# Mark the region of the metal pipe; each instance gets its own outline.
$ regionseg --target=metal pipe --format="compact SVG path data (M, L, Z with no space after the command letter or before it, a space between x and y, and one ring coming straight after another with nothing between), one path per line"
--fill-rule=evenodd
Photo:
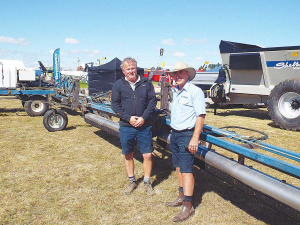
M101 116L99 116L93 113L86 113L84 117L85 122L86 122L92 125L113 135L119 137L119 125L118 123L107 119Z
M200 145L197 154L196 152L196 157L208 164L214 167L240 181L246 185L281 202L289 206L298 211L300 211L300 189L293 186L285 183L275 178L261 172L240 164L225 157L217 153L212 151L208 151L208 149ZM89 114L85 114L85 121L90 124L103 130L117 137L119 133L119 124L116 122L107 119L101 116L96 115L92 113L87 113ZM168 127L164 126L162 131L157 138L169 144L170 138L170 130Z
M196 157L207 163L212 166L226 173L245 184L251 187L256 190L268 195L281 202L299 211L300 211L300 190L297 188L290 185L286 184L281 181L267 175L261 172L255 170L243 165L238 164L238 163L227 158L215 152L211 151L203 151L197 152Z
M285 183L275 178L256 170L250 168L244 165L241 165L236 162L229 159L215 152L211 151L200 145L198 151L195 156L203 161L208 164L228 174L234 178L240 181L246 185L262 193L274 198L274 199L287 205L300 212L300 189L291 185ZM161 140L169 144L169 135L167 132L163 132L157 137Z

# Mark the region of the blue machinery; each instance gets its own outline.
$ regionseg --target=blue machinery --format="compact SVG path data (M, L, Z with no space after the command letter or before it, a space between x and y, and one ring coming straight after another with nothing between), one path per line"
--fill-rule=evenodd
M294 177L300 180L300 167L293 164L264 154L254 150L256 148L270 152L299 165L300 159L300 154L259 141L255 139L250 139L232 132L207 125L204 125L203 130L200 137L201 139L196 157L205 163L203 169L210 173L243 190L256 196L262 196L260 200L300 222L300 189L287 183L244 164L244 159L247 158L262 164ZM109 118L116 115L111 109L110 104L107 100L101 101L96 103L90 96L83 97L79 95L79 85L65 81L72 85L71 90L69 85L59 87L72 94L67 94L67 98L65 94L56 94L56 98L59 98L62 103L72 103L72 109L79 107L83 114L85 122L101 129L115 136L119 136L119 124ZM157 112L159 127L159 131L157 135L157 142L168 146L170 135L170 121L168 116L162 114L162 110ZM212 148L212 146L217 146L238 155L238 160L236 161L216 152Z
M257 148L267 151L292 160L296 162L300 162L300 154L255 140L249 140L232 132L206 125L204 125L201 140L206 144L204 146L200 144L196 157L205 163L205 170L223 179L228 176L235 181L232 183L238 183L243 186L242 189L248 188L257 195L261 195L269 197L269 199L264 197L264 202L299 221L300 219L300 189L285 182L256 170L251 167L244 165L244 159L245 157L275 169L299 179L300 177L300 167L292 164L261 153L251 149L251 146ZM88 113L83 117L86 122L107 132L118 137L119 124L111 120L95 114L96 113ZM169 143L170 131L170 119L166 116L162 116L162 123L161 132L156 136L159 142ZM210 148L214 145L238 154L238 162L219 154ZM91 103L91 109L105 114L115 115L109 105ZM232 139L249 147L245 147L241 145L233 143L225 139ZM277 202L274 206L269 204L275 199Z

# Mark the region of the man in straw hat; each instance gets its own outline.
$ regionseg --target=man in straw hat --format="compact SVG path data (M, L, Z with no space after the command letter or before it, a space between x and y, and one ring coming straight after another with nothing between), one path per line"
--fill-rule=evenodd
M173 165L176 169L179 186L179 196L175 201L166 203L166 206L173 207L182 206L182 208L178 215L172 220L175 222L180 222L185 220L194 215L195 211L192 205L192 198L194 190L194 185L195 183L193 173L194 154L197 152L199 143L200 134L202 130L206 112L204 95L201 89L189 82L194 78L196 73L195 69L182 62L176 62L173 71L168 72L176 81L176 86L173 92L173 100L171 104L171 124L172 131L170 141L170 145L172 153L172 157Z

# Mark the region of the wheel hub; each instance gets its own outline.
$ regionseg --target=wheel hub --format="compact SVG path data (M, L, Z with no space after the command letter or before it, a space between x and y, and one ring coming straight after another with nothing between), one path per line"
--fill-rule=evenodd
M53 128L59 128L61 127L63 123L63 119L61 115L55 114L56 115L52 115L49 119L49 126Z
M289 119L293 119L299 117L300 115L300 96L298 93L292 92L287 92L280 97L278 103L278 107L281 114L282 115L287 118Z
M296 99L294 99L291 104L292 109L297 110L300 108L300 101Z
M30 105L33 107L31 107L34 112L40 112L43 108L43 103L40 101L35 101Z

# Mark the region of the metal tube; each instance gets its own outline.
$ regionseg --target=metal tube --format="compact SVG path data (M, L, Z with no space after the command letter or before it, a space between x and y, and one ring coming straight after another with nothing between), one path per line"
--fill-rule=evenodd
M101 116L99 116L93 113L86 113L84 117L85 122L86 122L92 125L113 135L118 137L119 135L119 125L118 123L107 119Z
M300 189L290 185L282 182L273 177L240 164L212 151L208 151L205 147L199 147L196 157L200 159L206 163L228 174L234 178L240 181L246 185L283 203L295 209L296 210L300 211ZM119 129L119 123L111 121L103 117L96 115L92 113L85 114L85 121L88 123L118 137ZM170 133L170 129L163 129L163 132L160 133L157 138L169 144Z
M293 208L298 211L300 211L300 189L291 185L283 183L275 178L263 173L250 168L244 165L241 165L236 162L229 159L213 151L209 151L203 147L199 147L196 157L200 159L206 163L226 173L250 187L279 201ZM157 137L161 140L169 144L169 135L167 132L163 132Z
M256 190L268 195L281 202L299 211L300 211L300 190L297 188L290 185L284 183L276 179L261 172L252 169L243 165L238 164L238 163L227 158L217 153L211 151L203 152L205 151L198 153L197 152L196 156L210 165L226 173L242 182Z

